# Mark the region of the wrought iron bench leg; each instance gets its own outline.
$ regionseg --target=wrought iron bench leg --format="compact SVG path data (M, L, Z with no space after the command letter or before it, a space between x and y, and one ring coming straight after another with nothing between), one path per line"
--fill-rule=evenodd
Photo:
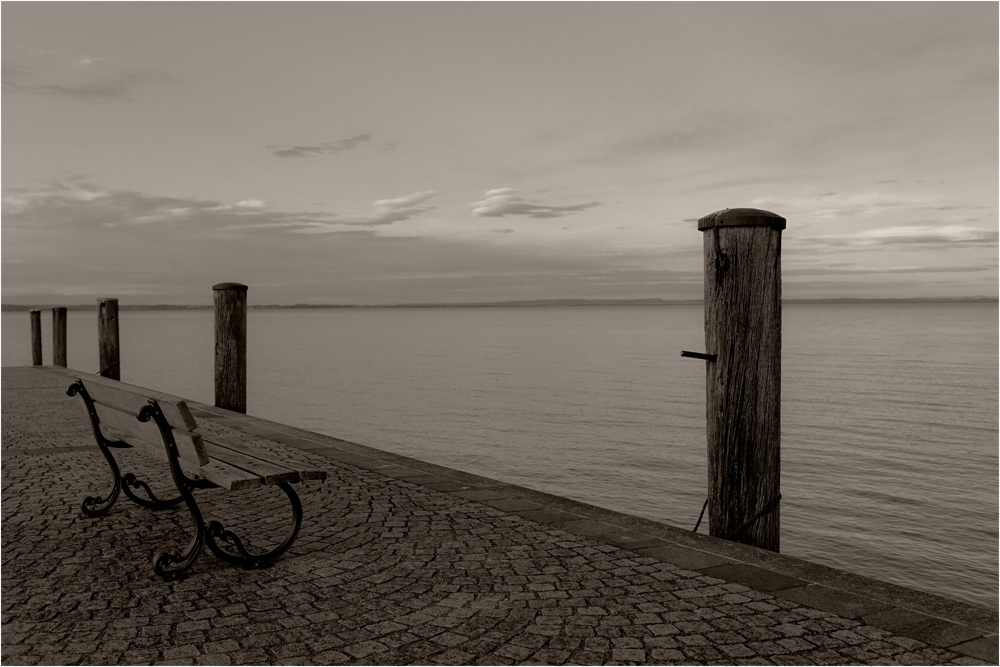
M130 447L124 442L107 440L102 433L99 426L99 421L93 402L85 388L81 383L77 382L70 385L66 394L71 397L75 396L79 393L83 399L89 416L97 445L106 459L111 469L113 477L113 485L111 491L105 496L89 496L82 501L81 508L83 513L91 517L96 517L107 513L116 502L122 487L122 479L118 465L108 447Z
M86 389L81 383L76 382L67 389L67 394L72 397L79 393L84 401L98 446L108 462L113 476L113 486L106 498L102 496L85 498L81 506L83 513L91 517L96 517L107 513L116 502L121 492L138 505L155 510L163 509L175 506L183 500L182 495L172 499L162 500L157 498L146 483L140 480L132 473L122 476L118 465L109 448L128 448L132 446L124 442L108 440L101 431L94 403ZM150 500L139 497L130 489L142 488Z
M154 572L166 579L172 579L180 577L196 563L202 553L206 538L206 526L200 509L191 492L191 488L198 484L195 480L190 480L180 472L178 467L178 472L182 478L178 484L182 499L187 505L195 524L195 532L187 547L181 553L161 551L154 554L153 559ZM172 462L172 470L176 463Z
M247 569L260 567L277 558L287 550L295 540L301 526L303 512L301 502L291 485L287 483L276 484L287 496L290 502L292 511L292 525L289 532L281 544L271 550L264 553L253 553L248 550L238 536L223 527L221 523L217 521L210 522L207 527L207 543L212 552L220 559L231 563L240 565ZM222 548L216 540L229 541L238 553L237 555Z
M172 477L180 495L177 499L161 501L152 494L144 483L138 482L146 491L153 500L140 502L140 504L157 504L161 506L175 505L183 500L188 507L195 524L195 532L190 543L181 553L161 551L153 555L154 572L167 579L179 578L196 563L202 553L205 541L206 527L201 511L192 494L194 488L214 487L215 485L204 480L192 480L183 473L180 466L178 452L169 426L159 406L154 400L150 400L149 404L140 411L137 417L142 423L153 419L160 431L167 453ZM129 497L134 496L126 488L126 492Z

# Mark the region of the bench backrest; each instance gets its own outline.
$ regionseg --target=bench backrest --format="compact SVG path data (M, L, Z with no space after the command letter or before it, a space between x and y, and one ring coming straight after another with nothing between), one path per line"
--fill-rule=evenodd
M150 399L156 400L169 426L180 458L199 466L209 464L209 458L200 434L192 432L198 426L184 399L99 376L70 372L70 376L80 380L94 403L101 424L131 438L136 438L155 448L162 449L163 441L158 427L154 421L141 422L136 418L140 411L149 404Z

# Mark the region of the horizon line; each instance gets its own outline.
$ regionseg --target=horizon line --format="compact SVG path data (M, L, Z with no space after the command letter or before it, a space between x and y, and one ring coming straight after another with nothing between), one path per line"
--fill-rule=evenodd
M555 299L544 299L447 303L441 302L428 302L377 304L311 304L305 303L248 305L248 309L338 309L361 308L437 308L460 307L561 307L665 306L670 305L703 305L705 299L672 299L650 298L622 299ZM782 303L794 304L851 303L897 303L901 302L940 303L964 303L1000 302L1000 296L977 296L940 297L872 297L783 298ZM3 312L14 312L63 307L73 310L96 310L98 304L94 303L58 304L25 304L1 303L0 308ZM214 308L213 304L178 305L174 304L120 304L120 309L147 310L201 310Z

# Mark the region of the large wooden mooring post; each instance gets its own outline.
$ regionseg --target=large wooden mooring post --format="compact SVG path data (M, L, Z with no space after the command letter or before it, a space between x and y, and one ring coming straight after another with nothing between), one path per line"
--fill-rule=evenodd
M117 298L98 298L98 334L99 356L99 375L116 380L120 380L119 316L119 306Z
M41 311L36 309L29 310L31 328L32 362L33 366L39 366L43 364L42 353L41 315Z
M213 286L215 323L215 406L246 414L247 322L247 286L239 283L223 283Z
M63 367L67 367L67 308L63 307L52 307L53 323L53 365Z
M739 208L715 212L698 220L698 229L704 233L706 353L716 356L707 363L708 504L711 535L779 552L781 323L781 236L787 220L773 213L757 209Z

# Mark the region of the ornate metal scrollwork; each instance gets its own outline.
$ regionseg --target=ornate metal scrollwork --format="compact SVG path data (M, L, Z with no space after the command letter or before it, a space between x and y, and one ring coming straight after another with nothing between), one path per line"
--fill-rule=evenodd
M118 465L110 451L108 446L128 446L127 444L116 441L109 441L103 435L99 426L99 419L93 401L86 389L81 382L77 381L69 386L66 394L71 397L79 394L84 401L91 423L97 445L108 462L113 476L113 485L111 491L105 496L89 496L82 501L81 508L82 512L88 516L95 517L102 515L108 512L117 500L120 492L122 479Z
M155 554L153 558L154 572L166 579L172 579L180 577L197 562L203 550L205 539L205 529L203 523L196 526L195 535L183 553L173 553L162 551Z
M142 408L137 417L140 421L147 422L152 418L159 429L168 457L171 473L176 486L189 510L195 523L195 533L190 543L183 553L158 552L153 558L154 569L160 576L170 579L180 577L197 562L203 550L206 537L206 526L200 509L192 494L191 489L202 485L187 477L180 468L178 451L170 427L157 402L151 399L148 405Z
M183 501L183 496L179 495L175 498L164 500L157 498L146 482L137 479L133 473L127 473L122 478L122 490L128 498L137 504L143 507L154 510L160 510L174 507ZM142 489L149 500L138 496L132 489Z
M253 553L248 550L237 535L223 527L221 523L217 521L210 522L207 527L207 543L212 552L219 558L228 562L240 565L247 569L252 569L262 567L282 554L289 548L296 538L301 526L303 512L301 503L293 488L287 483L276 484L288 496L292 509L292 526L285 539L275 548L264 553ZM222 548L216 540L226 541L232 544L239 554L234 554Z

